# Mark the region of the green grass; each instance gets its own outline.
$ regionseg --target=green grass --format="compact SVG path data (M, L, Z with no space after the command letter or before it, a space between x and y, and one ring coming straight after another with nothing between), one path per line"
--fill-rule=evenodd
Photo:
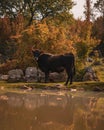
M100 82L99 80L99 82L93 81L88 81L86 82L75 82L71 87L71 88L75 88L79 89L83 88L84 90L97 91L98 88L98 91L103 90L104 90L104 82Z
M16 88L24 86L33 86L37 88L40 88L50 86L57 84L55 83L39 83L35 82L31 83L33 82L29 83L23 82L13 83L9 83L5 81L0 81L0 86L4 86L6 88L10 88L12 87Z
M75 89L78 90L95 91L104 91L104 82L99 82L101 81L97 82L93 81L83 82L74 82L72 85L64 86L64 83L23 83L25 82L13 83L9 83L1 81L0 82L0 92L9 92L7 91L12 92L24 92L24 90L29 90L27 89L32 87L33 90L34 88L41 89L45 89L45 90L49 89L54 90L54 89L67 90ZM25 86L28 88L23 87ZM61 88L60 85L60 84L61 84ZM59 84L59 86L57 85Z

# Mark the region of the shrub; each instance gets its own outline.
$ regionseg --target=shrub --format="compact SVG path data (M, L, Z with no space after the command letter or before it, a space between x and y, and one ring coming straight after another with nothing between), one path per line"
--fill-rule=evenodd
M86 42L78 42L76 43L75 44L76 49L77 53L77 57L81 60L84 60L86 58L88 51L89 48Z

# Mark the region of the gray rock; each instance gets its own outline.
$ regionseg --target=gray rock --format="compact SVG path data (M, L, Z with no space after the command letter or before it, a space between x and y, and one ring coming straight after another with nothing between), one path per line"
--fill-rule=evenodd
M28 82L41 81L44 79L44 73L35 67L28 67L27 69L26 67L25 76L25 80Z
M8 80L8 77L10 76L6 75L0 75L0 80L4 80L4 81Z
M8 82L14 82L23 81L24 79L24 75L22 70L20 69L12 69L14 70L10 70L8 73Z
M49 77L50 81L55 82L59 82L67 80L66 79L66 74L63 72L59 73L53 72L55 73L50 73L50 77L49 75L50 79Z
M36 81L40 82L44 82L45 76L43 72L39 69L38 68L38 71L36 67L28 67L27 69L26 67L25 74L26 75L24 75L22 70L20 69L14 69L9 71L8 74L8 80L6 81L11 82L26 81L27 82L38 82ZM59 73L53 72L55 73L50 73L49 78L49 82L59 82L67 80L66 79L66 73L65 72Z
M37 73L37 69L34 67L28 67L27 69L26 67L25 76L26 78L35 77L36 77Z
M39 69L38 68L38 71L36 67L28 67L25 72L25 80L28 82L38 82L36 81L40 82L44 82L45 76L43 72ZM54 82L58 82L65 81L66 77L65 73L63 72L64 73L59 73L53 72L55 73L50 73L49 77L49 81Z
M85 73L83 77L83 81L99 81L99 80L95 72L92 68L93 67L89 67L85 68Z

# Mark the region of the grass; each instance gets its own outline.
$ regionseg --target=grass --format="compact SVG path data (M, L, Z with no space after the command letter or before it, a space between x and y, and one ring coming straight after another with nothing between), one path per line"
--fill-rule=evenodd
M100 82L99 80L99 82L93 81L88 81L86 82L75 82L71 87L71 88L75 88L79 89L83 88L84 90L95 91L104 91L104 82Z
M97 82L93 81L83 82L75 82L71 85L68 85L67 87L63 85L65 83L27 83L23 82L15 83L9 83L2 81L0 81L0 91L3 92L3 91L8 92L8 91L11 92L24 92L24 90L32 90L29 88L35 89L33 88L42 89L49 90L47 89L53 90L57 89L58 90L69 90L74 89L78 90L93 91L104 91L104 82L99 82L101 81Z

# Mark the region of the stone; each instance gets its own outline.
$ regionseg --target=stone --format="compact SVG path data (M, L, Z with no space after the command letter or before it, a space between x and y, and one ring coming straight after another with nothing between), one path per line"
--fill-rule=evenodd
M36 67L28 67L27 69L26 67L25 76L25 80L28 82L44 82L45 76L45 75L39 68L38 71ZM64 72L60 73L53 72L55 73L50 73L49 76L49 82L58 82L65 81L66 80L66 76Z
M26 67L25 75L25 79L27 82L31 82L42 81L44 78L44 73L35 67L28 67L27 69Z
M24 79L24 74L22 70L20 69L12 69L14 70L10 70L8 73L8 82L17 82L25 80Z
M8 77L10 76L6 75L0 75L0 80L4 80L4 81L8 80Z
M53 82L61 82L66 80L66 74L63 72L59 73L53 72L55 73L50 73L49 78L50 81Z
M85 68L85 73L83 77L83 81L99 81L99 80L95 72L92 68L93 67L89 67Z

